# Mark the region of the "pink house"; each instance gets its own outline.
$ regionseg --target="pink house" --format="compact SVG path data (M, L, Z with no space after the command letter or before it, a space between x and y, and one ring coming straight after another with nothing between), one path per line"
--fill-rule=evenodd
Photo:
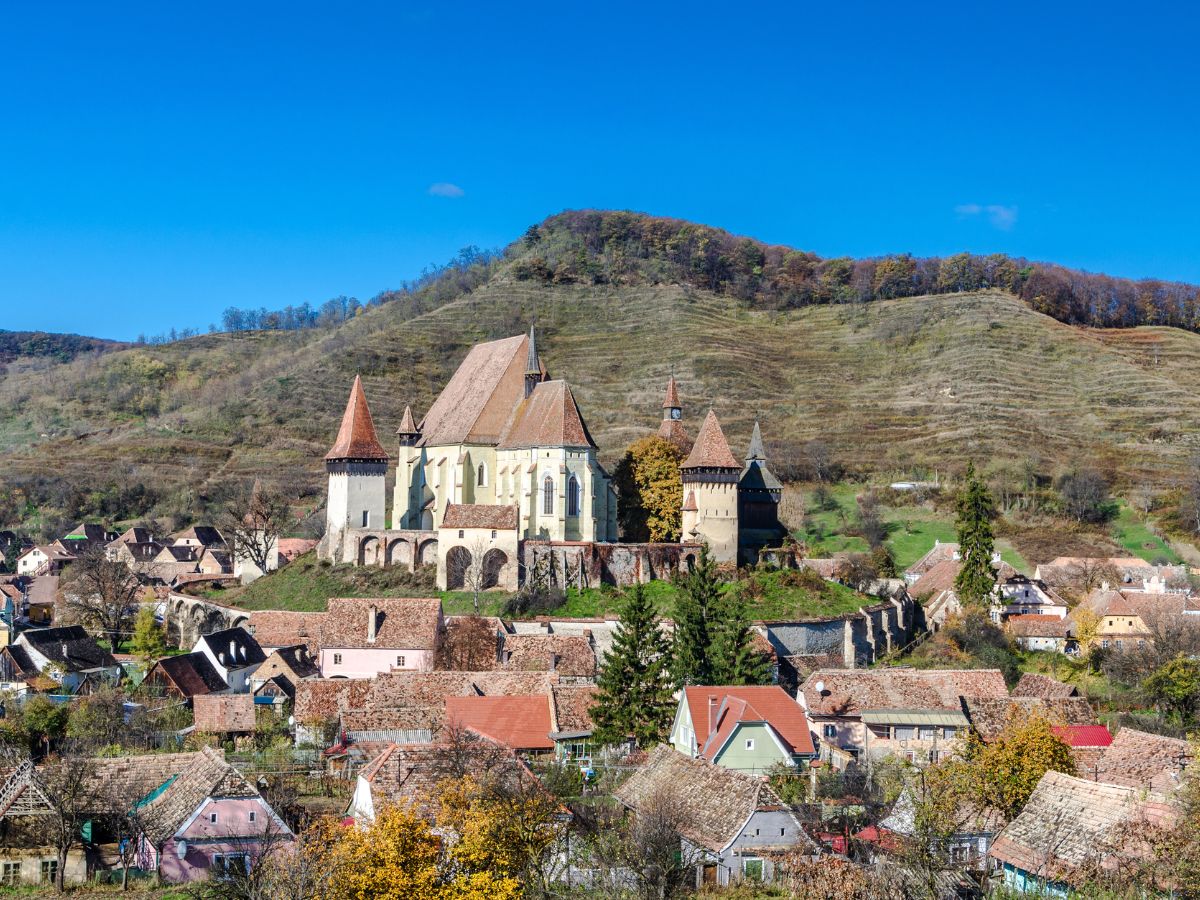
M371 678L379 674L398 670L433 671L437 651L445 626L440 599L434 598L380 598L376 599L337 598L329 600L326 614L320 624L318 662L322 678Z
M291 841L291 831L249 782L224 761L223 753L207 748L195 754L177 754L193 758L186 767L136 802L133 813L141 819L142 833L138 843L138 866L148 871L157 871L163 882L180 883L207 877L219 877L231 871L255 866L269 836L279 840Z

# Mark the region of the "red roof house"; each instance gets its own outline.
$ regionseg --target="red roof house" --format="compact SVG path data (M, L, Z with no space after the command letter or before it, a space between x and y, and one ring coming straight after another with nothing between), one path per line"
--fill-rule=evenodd
M503 746L519 751L549 751L555 747L549 735L553 731L549 696L543 695L530 696L463 696L446 698L446 721L452 726L464 727Z

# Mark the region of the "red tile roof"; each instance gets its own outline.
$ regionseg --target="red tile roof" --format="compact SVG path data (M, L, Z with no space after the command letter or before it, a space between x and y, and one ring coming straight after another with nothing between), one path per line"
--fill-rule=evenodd
M548 737L552 729L549 696L535 696L471 696L446 698L446 718L449 723L457 724L515 750L552 750L555 743Z
M388 454L379 442L363 389L360 376L356 375L337 437L333 446L324 459L328 460L353 459L388 460Z
M518 511L516 505L470 504L456 504L452 503L447 506L441 527L453 529L464 529L471 528L501 530L515 530L518 525Z
M522 449L536 447L592 447L596 446L585 424L569 386L561 380L539 382L528 398L523 399L516 404L501 436L498 446L503 449Z
M765 686L701 686L685 688L685 694L698 747L706 758L712 759L722 747L739 722L768 722L794 754L811 754L815 752L804 709L777 685ZM716 731L715 740L710 740Z
M678 408L681 406L678 395L677 384L673 375L670 375L668 381L662 408Z
M680 467L684 469L693 468L728 468L741 470L742 464L733 456L714 411L710 409L701 427L690 454Z
M1069 746L1073 748L1107 747L1112 744L1113 738L1105 725L1064 725L1062 726L1052 726L1052 732Z

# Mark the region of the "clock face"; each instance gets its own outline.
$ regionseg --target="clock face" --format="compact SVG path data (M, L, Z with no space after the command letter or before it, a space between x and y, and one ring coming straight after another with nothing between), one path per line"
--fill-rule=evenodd
M672 419L677 420L681 418L681 408L672 408L670 414Z

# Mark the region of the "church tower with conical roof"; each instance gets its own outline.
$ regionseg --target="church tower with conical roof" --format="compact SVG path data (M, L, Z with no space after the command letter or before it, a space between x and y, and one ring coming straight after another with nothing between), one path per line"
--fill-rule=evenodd
M359 376L356 375L335 443L325 458L328 477L326 540L328 544L327 552L341 560L340 546L346 531L353 529L384 529L386 525L386 478L389 457L378 438Z
M406 405L400 425L397 430L398 450L396 477L393 494L392 519L392 528L416 530L421 528L422 504L424 489L423 465L425 460L424 453L420 447L421 431L415 420L410 407Z
M758 561L759 552L766 547L779 547L788 534L777 516L783 485L768 467L759 423L756 419L738 486L740 563L750 565Z
M682 423L682 406L679 399L678 388L675 378L672 374L668 379L663 404L663 417L657 435L675 445L683 455L689 454L692 447L692 442Z
M706 542L713 557L717 562L736 562L738 557L739 534L738 517L738 484L742 469L741 463L733 456L715 413L710 409L702 425L689 455L680 466L685 500L681 511L682 542Z

